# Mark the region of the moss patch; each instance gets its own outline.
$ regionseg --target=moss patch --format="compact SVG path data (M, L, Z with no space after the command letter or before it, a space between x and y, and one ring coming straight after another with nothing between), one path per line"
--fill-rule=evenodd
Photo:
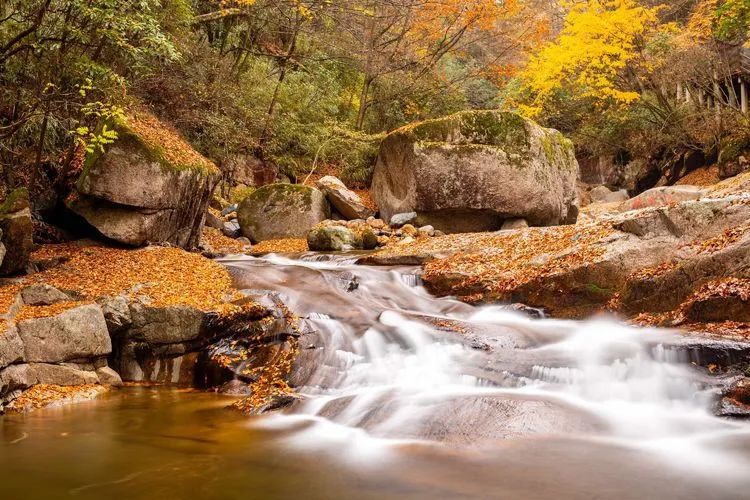
M2 204L0 204L0 215L15 212L27 207L29 202L29 194L27 188L18 188L10 192Z
M117 142L128 142L140 146L148 155L151 160L158 163L167 171L179 171L188 170L207 175L219 175L220 171L216 165L193 149L193 147L182 138L177 131L140 106L129 111L124 119L118 119L105 124L109 128L114 129L118 135ZM84 164L84 175L95 163L101 155L100 151L87 154Z
M410 138L415 141L430 143L439 143L470 144L500 147L512 152L528 147L528 125L526 119L515 113L499 111L464 111L450 116L414 123L393 132L394 135L402 135Z

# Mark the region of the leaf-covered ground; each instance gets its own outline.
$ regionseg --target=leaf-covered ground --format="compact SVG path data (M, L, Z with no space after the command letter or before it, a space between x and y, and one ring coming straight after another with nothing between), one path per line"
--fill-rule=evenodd
M14 411L25 412L49 406L54 406L68 404L93 398L107 391L107 387L101 385L89 384L73 386L64 386L44 384L40 384L32 387L23 392L20 396L10 403L7 408Z
M305 239L278 239L276 240L269 240L260 242L252 247L250 253L253 255L259 255L271 253L298 253L305 252L309 250L307 242Z
M500 297L507 291L529 281L556 274L601 256L606 250L602 247L592 247L593 243L600 241L614 232L607 224L590 223L580 225L551 227L493 233L477 233L449 235L432 238L420 238L408 243L394 244L376 254L382 258L416 255L431 259L424 264L424 279L428 282L450 277L452 291L470 302L486 296ZM475 295L466 293L473 290Z
M0 314L6 314L15 302L19 292L24 287L36 283L45 283L64 291L73 291L81 299L47 306L22 306L15 320L50 316L85 303L90 303L102 296L124 295L145 300L155 306L184 305L204 310L223 309L226 300L235 292L230 275L223 266L204 257L175 248L155 247L140 249L111 248L70 243L58 245L45 245L32 254L32 262L46 263L61 261L55 266L45 271L7 282L0 289Z
M201 245L209 248L215 252L222 254L237 254L246 253L248 250L248 246L235 239L225 236L220 230L209 227L204 227L202 231L201 240Z

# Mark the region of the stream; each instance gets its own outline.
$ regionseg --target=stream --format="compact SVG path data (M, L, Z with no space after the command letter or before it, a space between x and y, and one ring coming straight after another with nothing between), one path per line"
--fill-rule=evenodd
M172 388L124 388L87 403L0 416L0 498L308 498L319 499L384 498L706 498L727 499L748 498L750 483L750 423L712 416L719 381L693 365L699 361L680 334L663 330L634 328L603 317L583 322L543 318L538 311L496 306L473 307L449 298L434 298L422 287L416 268L360 266L354 256L307 254L295 259L276 256L222 258L241 289L274 290L303 321L300 357L291 379L303 397L283 412L252 418L225 409L232 398L216 394Z

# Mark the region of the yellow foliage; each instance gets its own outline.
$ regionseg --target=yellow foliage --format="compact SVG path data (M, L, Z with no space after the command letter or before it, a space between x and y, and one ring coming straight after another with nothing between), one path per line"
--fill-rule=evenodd
M591 0L573 2L569 8L564 27L558 39L545 45L530 61L522 75L523 80L534 96L533 102L523 108L523 112L532 115L539 112L547 100L557 91L563 89L571 90L575 96L618 104L631 104L639 99L639 93L622 85L622 71L639 55L647 37L656 31L659 8L645 8L633 0Z

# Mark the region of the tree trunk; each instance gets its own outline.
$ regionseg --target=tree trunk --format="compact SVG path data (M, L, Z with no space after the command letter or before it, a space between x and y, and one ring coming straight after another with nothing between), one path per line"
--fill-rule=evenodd
M371 84L372 86L372 78L366 77L360 94L358 114L355 126L356 131L361 131L363 127L366 114L367 110L369 106L368 100Z

